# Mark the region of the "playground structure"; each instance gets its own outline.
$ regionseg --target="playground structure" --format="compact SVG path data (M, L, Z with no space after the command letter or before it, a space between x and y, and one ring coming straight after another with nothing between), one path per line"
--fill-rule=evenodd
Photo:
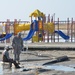
M38 10L35 10L34 12L30 14L31 19L31 23L27 22L19 21L23 23L18 23L20 22L15 19L14 21L7 20L7 22L2 22L1 21L2 25L5 23L6 25L5 26L5 30L6 36L0 39L0 41L4 41L6 38L7 42L10 42L10 38L12 35L10 27L13 26L14 28L14 32L13 30L14 34L14 35L18 33L19 32L25 31L29 31L28 35L26 35L28 36L22 39L26 41L32 39L32 42L37 42L41 41L45 42L45 40L48 42L60 42L60 36L66 41L68 41L70 39L69 43L70 42L75 42L75 33L74 35L75 31L75 21L73 21L73 17L71 21L70 21L68 17L67 21L61 21L60 22L59 17L57 21L54 20L53 15L51 18L50 13L47 18L43 13ZM63 25L67 26L65 28L67 29L64 30L62 30L64 29L59 27ZM35 19L33 22L32 17L33 15L35 18ZM57 39L56 37L57 35Z
M34 12L30 14L31 20L33 15L35 18L36 19L32 22L32 20L30 21L33 23L29 24L19 24L15 23L14 28L15 28L14 31L16 35L19 31L20 32L24 30L28 30L29 29L30 30L27 37L22 40L30 40L28 39L32 38L32 42L46 41L43 39L45 39L45 35L44 34L48 32L49 36L48 34L48 37L54 33L57 33L58 34L66 40L70 39L68 38L70 37L66 35L61 31L60 30L56 31L54 30L55 26L54 28L54 23L51 19L51 22L48 20L47 24L44 20L45 16L42 12L38 11L40 10L35 10ZM35 33L36 31L36 35L34 35ZM37 21L37 19L38 19L38 20ZM48 41L49 43L49 40Z
M43 32L48 31L50 34L54 32L54 23L43 23L43 21L39 20L40 21L35 20L30 24L31 23L25 24L17 24L17 22L14 26L15 29L14 30L15 33L13 34L16 34L20 32L30 30L27 37L22 40L25 40L26 41L31 39L32 37L32 41L35 42L43 41L43 37L45 33Z

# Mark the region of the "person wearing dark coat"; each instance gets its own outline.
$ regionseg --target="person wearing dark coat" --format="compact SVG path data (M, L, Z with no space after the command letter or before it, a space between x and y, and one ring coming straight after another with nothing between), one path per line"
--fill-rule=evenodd
M11 69L12 65L12 62L14 64L15 68L22 68L17 64L19 63L15 63L17 62L11 58L10 58L9 54L9 50L10 50L9 46L6 46L2 54L3 59L2 57L3 62L9 62L11 64L10 67Z

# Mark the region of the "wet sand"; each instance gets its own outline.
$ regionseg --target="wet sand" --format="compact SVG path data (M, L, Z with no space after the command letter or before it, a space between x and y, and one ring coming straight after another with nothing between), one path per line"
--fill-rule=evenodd
M49 69L48 71L44 71L40 72L39 69L43 69L45 68L41 65L52 60L56 59L58 57L64 56L68 56L70 60L68 61L61 62L53 64L51 65L55 65L59 66L60 65L73 68L74 66L75 68L75 51L71 51L63 50L65 51L61 50L63 51L52 50L48 50L42 51L37 50L35 51L22 52L20 56L20 65L24 67L20 69L15 69L13 65L12 69L7 68L9 69L5 69L1 70L4 72L1 74L0 75L75 75L75 71L60 71L62 70ZM10 52L10 56L13 57L13 54L11 50ZM23 69L32 69L28 71L23 71ZM0 53L0 60L2 60L2 56ZM2 53L2 50L1 51Z

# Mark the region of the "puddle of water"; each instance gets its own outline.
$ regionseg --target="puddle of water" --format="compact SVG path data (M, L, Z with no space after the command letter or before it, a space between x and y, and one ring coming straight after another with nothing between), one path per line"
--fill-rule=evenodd
M67 66L59 65L51 65L41 66L43 65L36 63L38 64L26 64L25 67L34 69L35 68L41 67L41 68L50 70L51 69L57 70L60 71L65 71L70 72L71 71L75 71L75 70L72 66L74 65L69 66L71 65Z
M22 71L22 67L21 69L15 69L14 67L10 68L6 66L5 68L1 63L0 65L0 75L2 75L6 73L13 73L17 71Z
M75 71L75 69L71 67L64 66L60 65L50 65L52 66L48 65L43 67L45 67L45 69L52 69L62 71Z
M0 67L0 75L3 74L3 68L1 64Z
M70 72L71 71L75 71L75 69L69 65L69 66L57 65L49 65L43 66L40 64L28 64L26 65L25 66L25 67L34 69L35 68L41 67L41 68L49 70L52 69L60 71L65 71Z
M20 72L24 70L25 71L26 68L26 71L29 70L30 66L33 70L33 68L37 68L35 67L39 65L36 64L27 64L25 65L25 70L24 68L24 67L19 69L15 69L15 67L13 65L12 68L8 68L10 67L6 65L3 65L1 62L0 65L0 75L11 73ZM33 65L34 67L32 67Z
M69 68L68 66L58 65L49 65L43 66L40 64L28 64L24 66L29 69L29 68L33 69L38 67L42 67L43 69L52 70L50 69L60 71L64 71L68 72L75 71L75 69L71 66L75 66L73 65L69 65ZM9 69L4 69L2 64L0 64L0 75L2 75L6 73L13 73L17 71L18 72L19 71L23 71L23 68L19 69L11 68L12 69L7 68Z

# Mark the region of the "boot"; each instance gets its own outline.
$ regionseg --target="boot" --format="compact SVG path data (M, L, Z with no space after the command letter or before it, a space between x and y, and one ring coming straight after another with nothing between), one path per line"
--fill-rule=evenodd
M19 63L15 63L15 68L22 68L17 64Z
M12 67L12 63L10 61L9 66L10 69Z
M18 62L17 60L18 64L20 64L19 60Z
M17 66L14 67L16 68L21 68L19 65Z
M18 62L17 64L15 60L14 62L15 68L21 68L18 64Z

